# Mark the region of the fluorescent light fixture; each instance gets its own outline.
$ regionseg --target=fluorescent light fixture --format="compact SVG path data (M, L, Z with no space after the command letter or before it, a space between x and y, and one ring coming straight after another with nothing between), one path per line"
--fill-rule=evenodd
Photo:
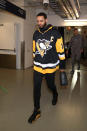
M71 19L73 20L69 19L65 19L64 21L64 25L67 26L87 26L87 19Z
M78 31L81 32L81 28L78 28Z
M70 20L63 20L66 22L87 22L87 19L80 19L72 20L68 19Z

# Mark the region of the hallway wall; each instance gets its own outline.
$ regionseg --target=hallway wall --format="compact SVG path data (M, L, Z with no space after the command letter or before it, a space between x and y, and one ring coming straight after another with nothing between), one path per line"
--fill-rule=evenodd
M27 11L26 15L27 13L26 18L26 20L24 22L24 33L25 47L25 68L31 67L33 65L32 52L32 47L33 33L35 29L36 21L36 13L34 9L35 8L26 8L26 13Z
M16 52L17 57L17 61L18 65L17 63L17 69L20 69L21 67L21 52L20 48L21 46L21 42L24 40L23 31L24 26L23 28L24 20L16 16L6 12L0 12L0 24L8 24L13 26L14 28L14 36L15 34L15 27L18 23L20 26L20 32L19 36L20 34L20 39L18 43L16 43L16 38L15 40L15 44L17 47L18 48ZM6 54L7 53L8 55L9 52L8 51L4 52L6 51L2 52ZM12 52L9 53L12 54Z
M36 17L35 13L36 14L34 9L30 8L27 8L25 9L27 13L26 14L26 20L20 18L16 16L6 12L0 12L0 24L10 24L14 26L14 34L15 32L18 36L18 31L19 33L20 33L17 39L18 39L17 41L15 37L15 44L17 48L15 49L17 49L16 52L17 57L18 55L17 60L17 69L21 69L21 43L24 42L25 42L25 64L24 62L25 67L23 68L26 68L31 67L33 63L32 60L32 38L34 30L36 24L35 23ZM19 25L19 32L18 30L18 28L15 27ZM7 54L9 53L7 52L6 52ZM17 31L15 30L17 29Z

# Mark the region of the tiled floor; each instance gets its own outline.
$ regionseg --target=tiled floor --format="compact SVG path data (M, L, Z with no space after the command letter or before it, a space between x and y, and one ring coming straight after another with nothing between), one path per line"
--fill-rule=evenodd
M57 88L59 92L59 100L57 105L56 106L52 106L51 102L52 98L52 96L51 92L47 88L45 80L43 80L42 87L41 108L42 113L41 118L31 125L27 123L28 118L31 114L33 110L33 95L32 97L33 91L33 72L32 68L23 71L23 70L0 69L0 131L51 131L87 131L87 74L86 61L84 66L83 62L81 65L81 70L79 71L75 70L75 72L73 76L70 75L70 65L68 61L67 64L67 70L66 70L69 83L67 88L61 88L60 84L59 83L59 73L57 70L56 77L56 82Z

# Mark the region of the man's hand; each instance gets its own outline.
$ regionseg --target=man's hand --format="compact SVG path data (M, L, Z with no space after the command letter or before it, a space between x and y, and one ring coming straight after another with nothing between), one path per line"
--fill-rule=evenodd
M68 55L68 50L66 50L66 54Z

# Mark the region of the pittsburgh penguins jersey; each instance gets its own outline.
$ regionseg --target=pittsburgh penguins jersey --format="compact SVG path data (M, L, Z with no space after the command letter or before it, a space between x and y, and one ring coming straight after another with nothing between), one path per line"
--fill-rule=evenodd
M62 38L57 29L56 29L52 26L51 25L47 25L47 26L41 29L36 30L33 36L33 50L34 66L34 70L43 74L49 73L53 73L54 72L58 69L60 64L60 68L64 68L65 64L64 59L65 61L65 58L64 47Z

